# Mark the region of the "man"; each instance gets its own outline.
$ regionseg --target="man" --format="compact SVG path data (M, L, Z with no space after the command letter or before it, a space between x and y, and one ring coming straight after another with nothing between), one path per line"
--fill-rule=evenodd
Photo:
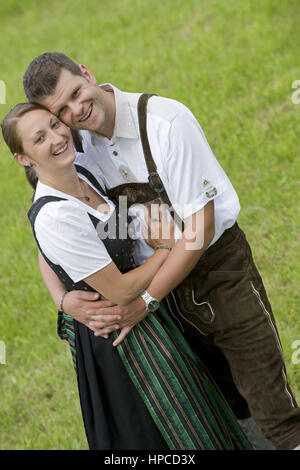
M79 66L61 53L46 53L32 61L24 76L24 88L28 100L41 103L73 129L80 129L83 149L87 156L91 170L102 181L109 193L122 195L130 185L150 182L150 186L155 187L150 180L145 158L155 164L165 195L184 222L184 230L167 259L143 295L125 307L113 306L109 301L101 301L91 304L91 298L80 292L74 292L64 295L65 289L40 257L40 264L43 278L57 305L78 320L93 328L96 334L107 334L118 326L122 329L116 344L123 340L132 326L143 319L152 305L169 295L168 300L187 339L208 367L240 420L249 416L249 410L268 438L280 449L295 449L300 443L300 411L287 382L282 350L271 309L261 279L252 259L251 251L243 233L236 223L240 208L237 195L227 176L215 158L196 119L186 107L177 101L153 96L148 103L145 125L150 145L148 151L141 141L142 128L137 111L140 95L122 92L111 85L98 86L92 73L83 65ZM179 297L171 293L182 280L182 285L193 283L186 291L191 292L194 305L199 306L199 315L187 319L178 308ZM204 240L196 249L187 249L187 233L196 227L195 237ZM144 246L143 251L136 254L136 262L142 263L152 252ZM89 321L88 312L92 312L93 321ZM132 213L137 214L138 209L132 206Z

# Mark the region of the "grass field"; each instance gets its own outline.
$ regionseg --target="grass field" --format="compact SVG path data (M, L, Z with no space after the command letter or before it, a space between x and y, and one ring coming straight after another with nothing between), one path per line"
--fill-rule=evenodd
M0 78L6 85L6 104L0 104L0 119L17 102L25 100L22 87L22 75L32 58L45 51L60 50L91 69L100 82L110 82L127 91L147 91L174 98L190 107L199 120L218 159L229 176L239 195L242 208L239 221L247 234L274 310L283 345L290 382L300 402L300 366L294 342L300 339L299 313L300 257L299 204L300 180L299 138L300 106L292 103L292 81L300 79L299 58L300 0L135 0L49 0L45 2L37 0L3 0L0 7L0 55L1 59ZM26 215L30 202L31 192L23 173L1 141L0 146L1 288L0 340L6 345L6 364L0 364L0 449L87 449L73 370L67 344L59 340L56 334L56 311L41 280L37 264L37 252Z

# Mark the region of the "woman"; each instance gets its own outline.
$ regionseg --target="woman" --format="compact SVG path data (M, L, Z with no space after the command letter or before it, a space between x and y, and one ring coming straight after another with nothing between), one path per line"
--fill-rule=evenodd
M158 313L148 315L146 319L135 326L122 344L115 348L111 345L118 333L111 334L108 339L97 337L87 327L64 315L59 320L59 333L69 341L77 374L80 399L88 442L91 449L252 449L226 403L214 387L201 364L197 360L162 305ZM2 122L3 137L15 157L28 171L33 167L39 179L35 201L28 214L37 244L46 261L64 284L67 290L82 289L99 292L112 302L125 305L140 294L147 286L168 255L173 240L152 239L151 244L157 251L141 266L135 268L132 253L136 242L126 230L126 237L119 235L123 228L118 205L106 197L99 183L87 169L83 155L74 163L75 157L70 130L46 109L37 104L18 104ZM131 225L129 218L126 225L130 231Z

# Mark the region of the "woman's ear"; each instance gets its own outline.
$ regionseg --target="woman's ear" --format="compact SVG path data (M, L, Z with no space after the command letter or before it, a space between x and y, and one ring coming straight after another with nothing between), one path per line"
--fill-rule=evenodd
M96 78L94 76L85 65L81 64L78 64L84 77L90 82L93 84L96 84L97 82Z
M26 166L32 166L27 156L19 153L14 153L14 157L18 162L20 164L25 167Z

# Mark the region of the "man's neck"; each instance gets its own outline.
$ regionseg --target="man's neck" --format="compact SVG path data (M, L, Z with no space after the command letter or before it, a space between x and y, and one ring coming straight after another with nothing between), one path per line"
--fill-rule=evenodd
M115 96L113 91L110 91L102 90L102 94L105 105L106 112L105 121L103 125L96 133L103 136L109 138L107 139L111 139L114 133L115 126L116 108Z

